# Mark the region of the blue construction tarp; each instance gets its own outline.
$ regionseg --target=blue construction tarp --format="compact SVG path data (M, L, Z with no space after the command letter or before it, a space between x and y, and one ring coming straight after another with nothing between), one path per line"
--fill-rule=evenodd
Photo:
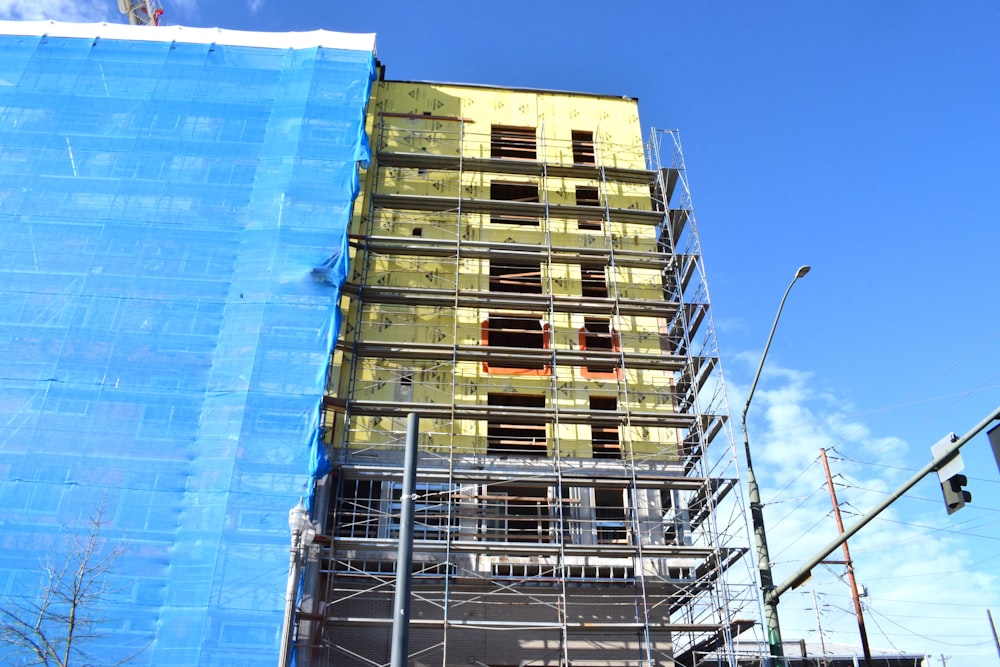
M109 590L95 606L102 638L81 644L91 664L110 664L134 653L136 665L273 665L277 660L289 559L288 510L312 490L313 473L325 465L319 434L319 410L339 321L339 290L347 271L347 230L359 185L357 163L369 157L364 115L376 64L371 49L258 47L166 40L0 35L0 429L0 602L6 610L35 601L43 578L40 562L65 558L71 540L101 508L103 549L120 544L124 552L105 579ZM0 645L0 662L17 664L11 648Z

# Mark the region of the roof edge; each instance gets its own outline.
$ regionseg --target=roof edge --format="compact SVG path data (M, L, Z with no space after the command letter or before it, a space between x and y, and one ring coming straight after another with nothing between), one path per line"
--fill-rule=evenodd
M375 52L375 33L349 33L321 30L301 32L268 32L244 31L216 28L200 28L175 25L145 26L111 23L73 23L50 20L20 21L0 20L0 34L12 35L125 40L134 41L193 43L285 49L324 48Z
M558 95L588 97L606 99L618 99L626 101L638 102L639 98L635 96L555 89L551 89L494 84L485 84L423 80L396 79L386 78L385 83L414 84L484 89Z

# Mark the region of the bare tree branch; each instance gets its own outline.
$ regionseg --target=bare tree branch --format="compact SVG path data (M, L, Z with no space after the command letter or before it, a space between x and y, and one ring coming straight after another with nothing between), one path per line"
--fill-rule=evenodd
M112 587L109 580L125 548L120 544L108 545L102 534L105 505L103 499L88 523L85 532L73 532L67 544L67 549L59 558L47 557L41 565L41 586L33 598L5 601L0 607L0 642L9 646L25 665L43 665L47 667L70 667L78 661L88 662L88 647L108 635L97 629L108 620L97 615L96 610L119 592ZM127 664L144 651L146 646L115 664Z

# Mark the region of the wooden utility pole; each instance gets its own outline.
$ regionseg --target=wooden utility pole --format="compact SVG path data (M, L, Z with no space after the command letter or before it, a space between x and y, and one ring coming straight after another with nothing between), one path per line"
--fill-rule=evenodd
M827 654L819 610L818 609L818 604L816 590L812 589L812 594L817 623L817 628L819 635L823 667L828 667Z
M857 618L866 667L871 667L871 654L863 616L859 593L854 572L853 562L851 558L847 542L846 540L841 544L849 583L854 603L855 613ZM840 533L844 533L844 527L834 486L825 449L821 449L821 457L825 472L837 526Z

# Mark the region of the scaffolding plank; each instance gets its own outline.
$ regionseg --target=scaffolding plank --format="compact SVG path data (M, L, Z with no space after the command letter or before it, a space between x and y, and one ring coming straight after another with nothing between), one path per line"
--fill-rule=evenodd
M599 264L614 266L667 270L671 257L694 257L668 254L657 250L643 251L609 248L566 246L528 246L523 244L480 241L450 240L415 237L402 237L351 235L352 246L374 254L393 256L460 257L467 259L481 259L519 261L548 260L555 264Z
M492 213L520 217L586 219L593 219L595 207L564 204L551 204L505 200L479 199L460 199L455 197L391 194L373 194L372 203L377 208L441 212L461 210L470 213ZM604 208L605 213L610 222L617 222L655 225L660 223L663 217L660 212L647 210L612 208Z
M673 372L682 370L688 362L688 358L650 353L621 352L571 349L532 349L490 346L460 345L456 346L444 344L420 343L359 342L340 341L338 348L357 357L424 360L437 361L507 362L530 363L545 362L560 366L584 366L595 363L606 364L622 361L623 368L658 370Z
M600 411L506 406L390 402L382 401L348 400L347 412L354 416L402 417L413 411L427 419L451 419L509 421L521 424L540 424L555 423L557 416L560 423L571 424L601 424L611 426L619 425L625 416L609 412L603 416ZM639 411L628 411L628 423L633 426L689 428L697 421L695 416L671 412Z
M527 294L473 290L458 291L446 289L367 285L362 289L358 283L346 282L343 286L343 293L356 298L360 297L364 304L392 304L412 306L452 307L520 311L573 313L607 315L616 312L622 315L631 315L670 318L677 312L678 305L674 302L657 300L589 297L584 299L574 295Z
M394 151L379 151L377 155L378 164L382 167L398 167L428 170L469 171L492 173L560 177L599 180L638 184L652 184L656 179L656 173L651 171L589 165L547 163L530 160L516 160Z

